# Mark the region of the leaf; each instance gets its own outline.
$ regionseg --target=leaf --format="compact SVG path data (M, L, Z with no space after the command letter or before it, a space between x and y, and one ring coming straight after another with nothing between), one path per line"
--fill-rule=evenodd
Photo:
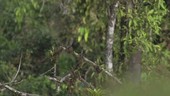
M56 89L56 85L55 84L51 84L51 88L54 89Z
M38 6L37 2L34 1L36 0L31 0L31 2L33 6L35 9L39 7Z
M79 43L82 39L82 37L80 36L78 36L78 41Z
M154 12L153 8L152 10L151 10L146 14L150 15L154 13Z
M130 28L132 24L132 20L130 20L128 25Z
M84 16L83 19L82 19L84 24L86 24L86 18Z
M135 18L133 21L135 28L138 24L137 23L137 20Z
M85 32L85 34L84 37L86 43L88 41L89 31L86 27Z
M78 30L78 32L81 34L79 35L83 35L85 30L83 27L80 27Z

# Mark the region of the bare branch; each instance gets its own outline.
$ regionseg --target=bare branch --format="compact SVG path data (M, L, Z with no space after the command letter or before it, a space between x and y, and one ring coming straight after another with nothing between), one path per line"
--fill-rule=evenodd
M0 82L0 86L5 88L15 93L16 94L20 95L21 96L41 96L37 94L24 93L26 92L19 91L7 85L5 85L1 83Z
M48 79L54 81L58 83L63 83L61 81L54 77L52 77L48 76Z
M84 77L86 81L87 77L88 73L89 73L92 68L93 67L89 67L85 73L85 77Z
M67 78L71 76L71 73L68 74L61 79L60 82L62 82L66 80Z
M103 68L100 67L92 61L87 58L83 56L83 58L86 62L90 63L94 66L96 67L97 66L109 76L116 80L119 84L123 84L122 83L118 78L114 76L109 72ZM78 53L74 52L74 53L76 56L80 56Z
M51 77L47 76L49 80L50 80L54 81L58 83L62 83L73 74L69 73L68 74L61 78L61 76L59 80L55 77Z
M42 76L53 70L54 66L45 72L40 75Z
M10 83L13 83L18 75L21 67L22 59L23 56L21 52L21 56L20 57L18 69L15 75L11 81Z
M42 12L46 1L44 0L42 0L42 4L40 10L40 14Z
M88 63L92 64L94 68L95 67L98 67L99 68L106 74L115 80L120 84L122 84L122 83L117 77L113 75L105 69L101 67L92 61L85 57L78 54L77 52L73 51L73 54L77 57L79 57L84 58L82 59ZM63 47L62 46L63 50L67 50L67 48Z

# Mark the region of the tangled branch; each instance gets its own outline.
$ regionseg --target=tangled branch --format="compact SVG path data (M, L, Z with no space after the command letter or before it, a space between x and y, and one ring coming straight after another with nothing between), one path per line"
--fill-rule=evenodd
M41 96L37 94L32 94L20 91L13 88L7 85L0 83L0 87L3 87L11 91L12 92L13 92L18 95L23 96Z

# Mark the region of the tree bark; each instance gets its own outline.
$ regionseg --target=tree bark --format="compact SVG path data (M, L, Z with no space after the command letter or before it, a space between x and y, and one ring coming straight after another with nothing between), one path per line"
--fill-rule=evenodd
M136 52L132 52L129 62L129 64L128 68L129 74L128 73L129 76L128 77L131 83L136 84L138 84L139 83L141 78L140 79L141 75L141 66L142 54L142 50L138 47L137 46L138 45L133 45L131 46L135 46L137 47L134 47L138 49L132 49L134 50L138 50ZM134 5L132 0L128 0L127 3L127 13L128 11L133 9ZM134 37L132 33L132 39ZM130 13L133 14L133 13L134 12Z
M107 37L106 44L106 67L107 71L112 72L113 72L113 61L112 63L113 53L112 55L113 50L112 47L113 49L114 34L116 22L116 10L118 6L118 0L115 4L114 2L112 5L111 4L108 12L109 21L108 19L108 28L107 35L106 39Z
M140 83L141 77L141 64L142 56L142 52L139 48L137 51L138 52L134 52L131 57L130 59L129 70L129 78L130 82L134 83L132 84L136 84Z

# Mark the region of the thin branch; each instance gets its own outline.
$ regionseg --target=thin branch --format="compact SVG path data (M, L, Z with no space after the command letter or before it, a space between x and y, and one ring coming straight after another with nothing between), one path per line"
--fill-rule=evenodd
M10 83L13 83L18 75L21 67L22 59L23 56L21 52L21 56L20 57L18 69L15 75L11 81Z
M3 87L15 93L16 94L20 95L21 96L41 96L37 94L24 93L26 92L19 91L7 85L1 84L3 83L0 83L0 87Z
M60 82L62 82L66 80L67 78L71 76L71 73L68 74L61 79Z
M53 77L47 76L49 80L55 81L55 82L59 83L63 83L67 78L71 76L71 73L68 74L60 79L59 80L55 77Z
M57 67L56 69L57 64L55 62L53 70L54 69L53 71L55 73L53 74L55 78L57 73Z
M44 0L42 0L42 5L40 9L40 14L42 12L46 1Z
M123 84L122 83L118 78L114 76L109 72L105 69L100 67L100 69L102 69L102 71L103 71L109 76L116 80L119 84ZM86 62L90 63L94 66L98 66L99 68L99 66L92 61L87 58L83 56L83 58ZM74 52L74 53L76 56L80 56L78 53Z
M54 82L62 83L73 74L69 73L68 74L61 78L61 76L59 80L55 77L53 77L47 76L49 80L56 81Z
M92 68L93 67L89 67L85 73L85 77L83 78L87 79L87 76L90 71Z
M80 76L80 80L93 89L96 88L94 86L81 77Z
M45 72L40 75L42 76L53 70L54 66Z
M96 67L100 68L103 72L115 80L120 84L122 84L122 83L117 77L113 75L105 69L99 66L95 63L87 58L83 56L78 54L77 52L73 51L73 54L78 57L82 57L84 61L85 61L91 64L95 67ZM62 46L63 50L67 50L67 48L63 47Z
M63 83L61 81L54 77L52 77L48 76L48 79L54 81L58 83Z

